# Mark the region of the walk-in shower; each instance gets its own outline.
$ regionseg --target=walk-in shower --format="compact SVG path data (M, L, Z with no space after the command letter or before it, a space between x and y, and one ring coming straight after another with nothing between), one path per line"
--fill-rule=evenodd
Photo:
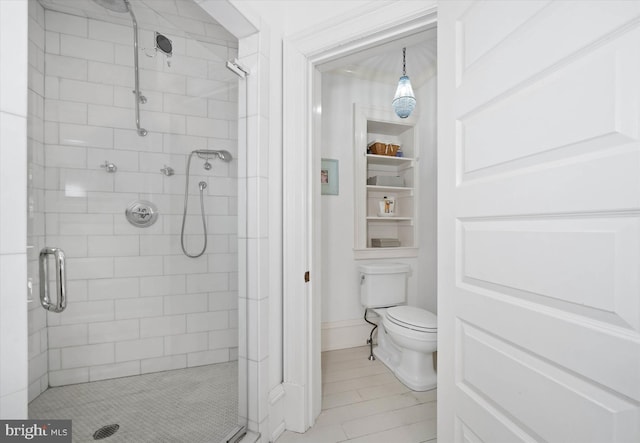
M219 159L225 162L231 162L232 156L227 150L194 150L189 154L186 165L186 177L184 197L184 205L181 229L181 247L184 254L190 258L197 258L203 255L206 251L208 242L207 239L208 235L207 230L206 216L204 202L204 192L207 186L206 181L200 181L198 185L200 201L200 210L202 222L203 236L203 246L199 253L190 254L185 247L185 226L188 206L189 188L192 155L196 155L205 161L203 168L207 171L212 170L211 159Z
M137 134L140 136L146 136L149 132L140 126L140 103L145 104L147 100L145 96L141 95L139 84L139 70L138 47L138 26L136 18L130 3L128 0L92 0L96 3L105 8L118 13L129 13L131 17L133 26L133 42L134 64L134 74L135 88L133 92L135 96L135 115Z
M238 88L247 86L225 68L227 58L237 56L239 41L191 0L156 1L152 0L29 0L28 242L28 273L31 301L28 305L28 369L29 415L35 419L73 419L73 441L91 441L95 432L118 429L107 441L221 441L247 423L247 376L244 304L240 301L239 236L247 228L238 226L239 187L238 156ZM43 249L64 251L66 309L62 313L44 309L37 300L40 290L39 253ZM181 224L185 205L185 178L189 175L191 202L185 226ZM129 223L126 210L147 222L151 213L143 206L154 207L155 223ZM203 226L207 242L198 260L186 257L182 250L201 252ZM55 304L55 281L52 277L49 300ZM161 45L153 58L142 48L151 48ZM171 40L158 39L158 25ZM143 50L139 59L130 57L133 36L134 55ZM141 84L148 102L142 107ZM193 200L202 195L201 209ZM140 107L144 126L140 127Z

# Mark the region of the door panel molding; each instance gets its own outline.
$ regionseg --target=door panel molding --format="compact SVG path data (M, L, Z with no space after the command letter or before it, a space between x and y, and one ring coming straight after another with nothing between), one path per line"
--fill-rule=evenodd
M458 383L490 403L513 423L524 423L544 441L555 441L606 442L611 435L628 435L634 424L634 414L637 404L601 386L596 385L554 363L522 349L496 336L467 323L461 322L459 342L465 350L461 363L461 379ZM568 426L564 420L559 420L566 412L577 408L584 410L591 420L581 421L579 426ZM488 360L505 371L485 371L482 362Z
M640 63L636 49L640 44L640 2L574 1L529 3L512 16L501 2L443 2L439 5L438 56L438 439L444 441L537 441L626 442L640 439L640 130Z
M505 219L461 222L460 238L463 257L460 280L470 285L478 284L510 296L527 295L527 299L554 308L606 322L640 332L640 300L634 296L640 292L640 282L635 264L640 261L640 217L588 217Z

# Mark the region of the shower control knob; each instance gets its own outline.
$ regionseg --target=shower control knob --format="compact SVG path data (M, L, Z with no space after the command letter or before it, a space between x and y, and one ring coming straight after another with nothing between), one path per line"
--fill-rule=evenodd
M150 202L142 200L138 200L131 203L126 209L125 214L128 221L133 225L137 227L147 227L154 224L158 217L158 211L156 206Z
M152 214L145 208L141 209L132 211L133 214L137 214L139 217L139 218L143 219Z
M107 160L106 159L104 163L100 165L100 167L105 169L107 172L112 173L116 172L117 171L117 167L114 163L110 162Z

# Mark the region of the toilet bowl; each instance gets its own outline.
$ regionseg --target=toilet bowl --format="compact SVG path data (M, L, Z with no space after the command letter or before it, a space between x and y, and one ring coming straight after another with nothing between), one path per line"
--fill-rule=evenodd
M423 391L435 388L438 383L432 355L437 349L437 316L424 309L407 305L406 279L410 269L409 265L398 263L377 263L359 265L361 289L360 289L361 301L364 307L379 314L377 344L373 349L373 355L385 364L403 384L414 391Z
M415 391L423 391L435 388L437 384L437 377L433 362L433 354L437 349L437 317L430 312L420 308L408 306L398 306L389 308L373 310L380 316L378 335L378 344L374 349L374 355L393 371L397 378L409 388Z

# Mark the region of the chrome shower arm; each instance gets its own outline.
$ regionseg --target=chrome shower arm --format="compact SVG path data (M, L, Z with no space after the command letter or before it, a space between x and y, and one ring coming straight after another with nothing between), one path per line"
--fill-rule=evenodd
M225 150L213 150L205 149L203 150L197 150L191 151L195 154L202 159L206 160L215 157L222 160L226 162L230 162L232 160L232 156L230 152Z

